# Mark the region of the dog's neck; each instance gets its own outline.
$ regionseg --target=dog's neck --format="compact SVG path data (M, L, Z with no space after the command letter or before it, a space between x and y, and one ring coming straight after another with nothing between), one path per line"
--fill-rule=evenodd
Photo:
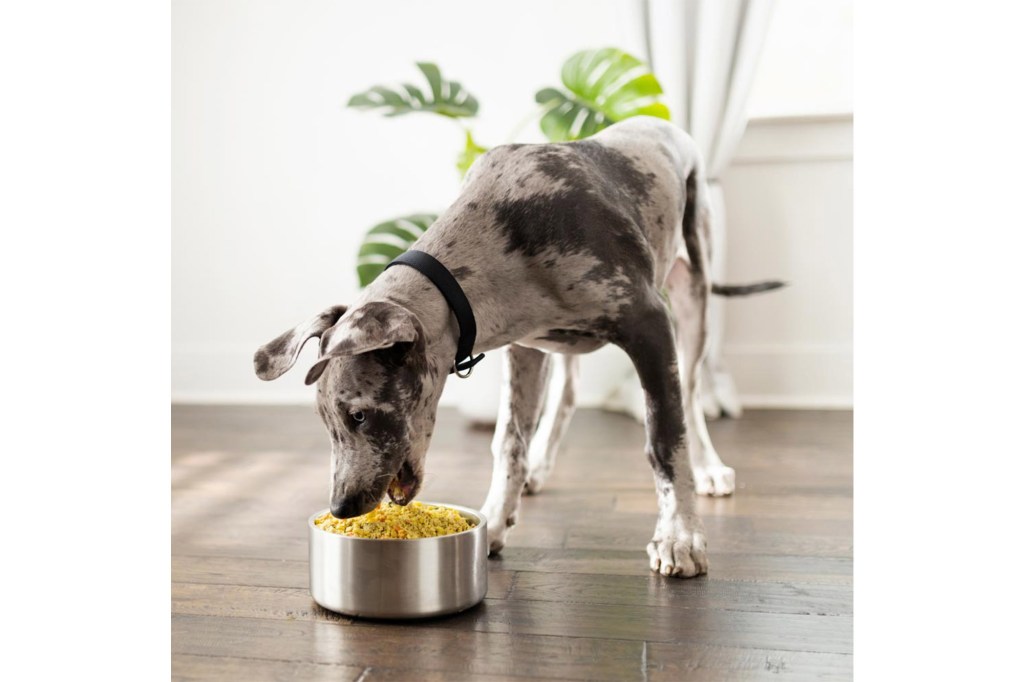
M366 300L387 300L402 306L414 314L421 324L425 337L425 347L428 363L441 369L446 373L454 363L459 335L459 325L445 298L433 283L419 271L408 267L395 267L384 271L365 291Z
M454 205L446 214L439 219L415 246L438 259L455 277L471 304L476 323L477 333L472 353L476 354L504 346L523 336L529 329L528 319L524 322L517 305L520 294L515 288L507 286L507 276L503 281L501 268L482 268L478 264L494 262L501 258L500 253L490 253L490 243L460 243L457 238L457 220L462 214ZM412 267L391 267L382 272L364 291L363 301L389 300L410 310L419 320L424 330L428 363L448 373L454 363L460 330L455 316L441 292L431 280ZM498 361L497 357L483 361Z

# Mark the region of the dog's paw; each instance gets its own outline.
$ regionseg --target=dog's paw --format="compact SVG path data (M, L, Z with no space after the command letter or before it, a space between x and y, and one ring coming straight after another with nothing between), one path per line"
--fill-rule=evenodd
M500 510L493 511L490 515L485 508L482 512L487 519L487 528L488 550L489 555L493 556L501 552L505 545L511 527L515 525L517 514L513 514L507 518L501 519Z
M693 466L693 472L695 484L695 492L700 495L718 497L731 495L735 489L735 471L730 467L721 464L708 466Z
M536 495L542 490L547 477L548 472L538 468L537 470L531 470L528 475L526 483L524 488L524 492L529 495Z
M494 556L500 553L504 547L506 542L509 530L509 525L494 531L489 524L488 529L488 552L489 556Z
M676 529L664 534L657 532L647 547L651 570L665 576L680 577L692 577L707 573L708 567L706 538L699 521L689 524L694 530L689 532L682 523L676 524Z

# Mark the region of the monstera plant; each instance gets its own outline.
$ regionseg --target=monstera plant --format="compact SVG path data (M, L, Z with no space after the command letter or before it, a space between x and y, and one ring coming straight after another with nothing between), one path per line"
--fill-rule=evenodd
M549 87L539 90L534 97L539 107L535 112L542 132L552 143L584 139L617 122L633 116L647 115L669 120L669 110L660 100L662 89L656 78L642 61L623 51L611 47L577 52L564 63L561 73L562 88ZM351 97L347 105L358 109L379 111L389 117L419 113L426 113L449 119L462 127L465 137L464 147L456 157L456 169L463 178L473 162L488 149L477 143L467 122L475 118L479 109L479 101L458 82L445 79L436 65L422 62L416 65L427 82L423 87L407 83L392 87L378 85ZM358 254L357 269L360 285L364 287L375 279L390 261L408 249L438 217L433 213L421 213L391 219L375 225L367 232Z

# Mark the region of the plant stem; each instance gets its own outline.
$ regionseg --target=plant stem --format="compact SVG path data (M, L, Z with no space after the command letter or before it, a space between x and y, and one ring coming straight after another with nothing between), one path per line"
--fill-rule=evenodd
M516 125L509 134L505 143L513 143L529 123L547 113L554 105L552 104L546 104L537 107L533 110Z

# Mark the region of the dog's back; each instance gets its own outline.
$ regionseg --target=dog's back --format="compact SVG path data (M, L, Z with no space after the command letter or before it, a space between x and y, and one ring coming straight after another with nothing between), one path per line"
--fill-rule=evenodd
M473 168L463 194L464 203L491 206L497 227L506 241L505 252L533 258L547 254L588 253L597 258L599 271L619 268L632 279L662 283L673 259L682 246L680 228L685 204L687 182L700 183L701 164L696 146L684 132L662 119L636 117L612 126L586 140L571 143L501 146L488 153Z
M487 287L513 287L546 321L546 329L521 329L515 333L532 336L552 329L569 334L585 329L591 332L600 317L610 325L636 297L661 288L685 240L691 258L704 252L697 238L686 240L684 226L692 228L690 235L699 235L696 217L703 196L700 157L690 137L674 126L657 118L639 117L616 124L589 139L572 143L507 145L490 150L473 165L460 196L423 239L423 245L439 253L442 261L459 263L471 252L489 251L487 258L473 257L491 263ZM468 279L471 286L480 273Z

